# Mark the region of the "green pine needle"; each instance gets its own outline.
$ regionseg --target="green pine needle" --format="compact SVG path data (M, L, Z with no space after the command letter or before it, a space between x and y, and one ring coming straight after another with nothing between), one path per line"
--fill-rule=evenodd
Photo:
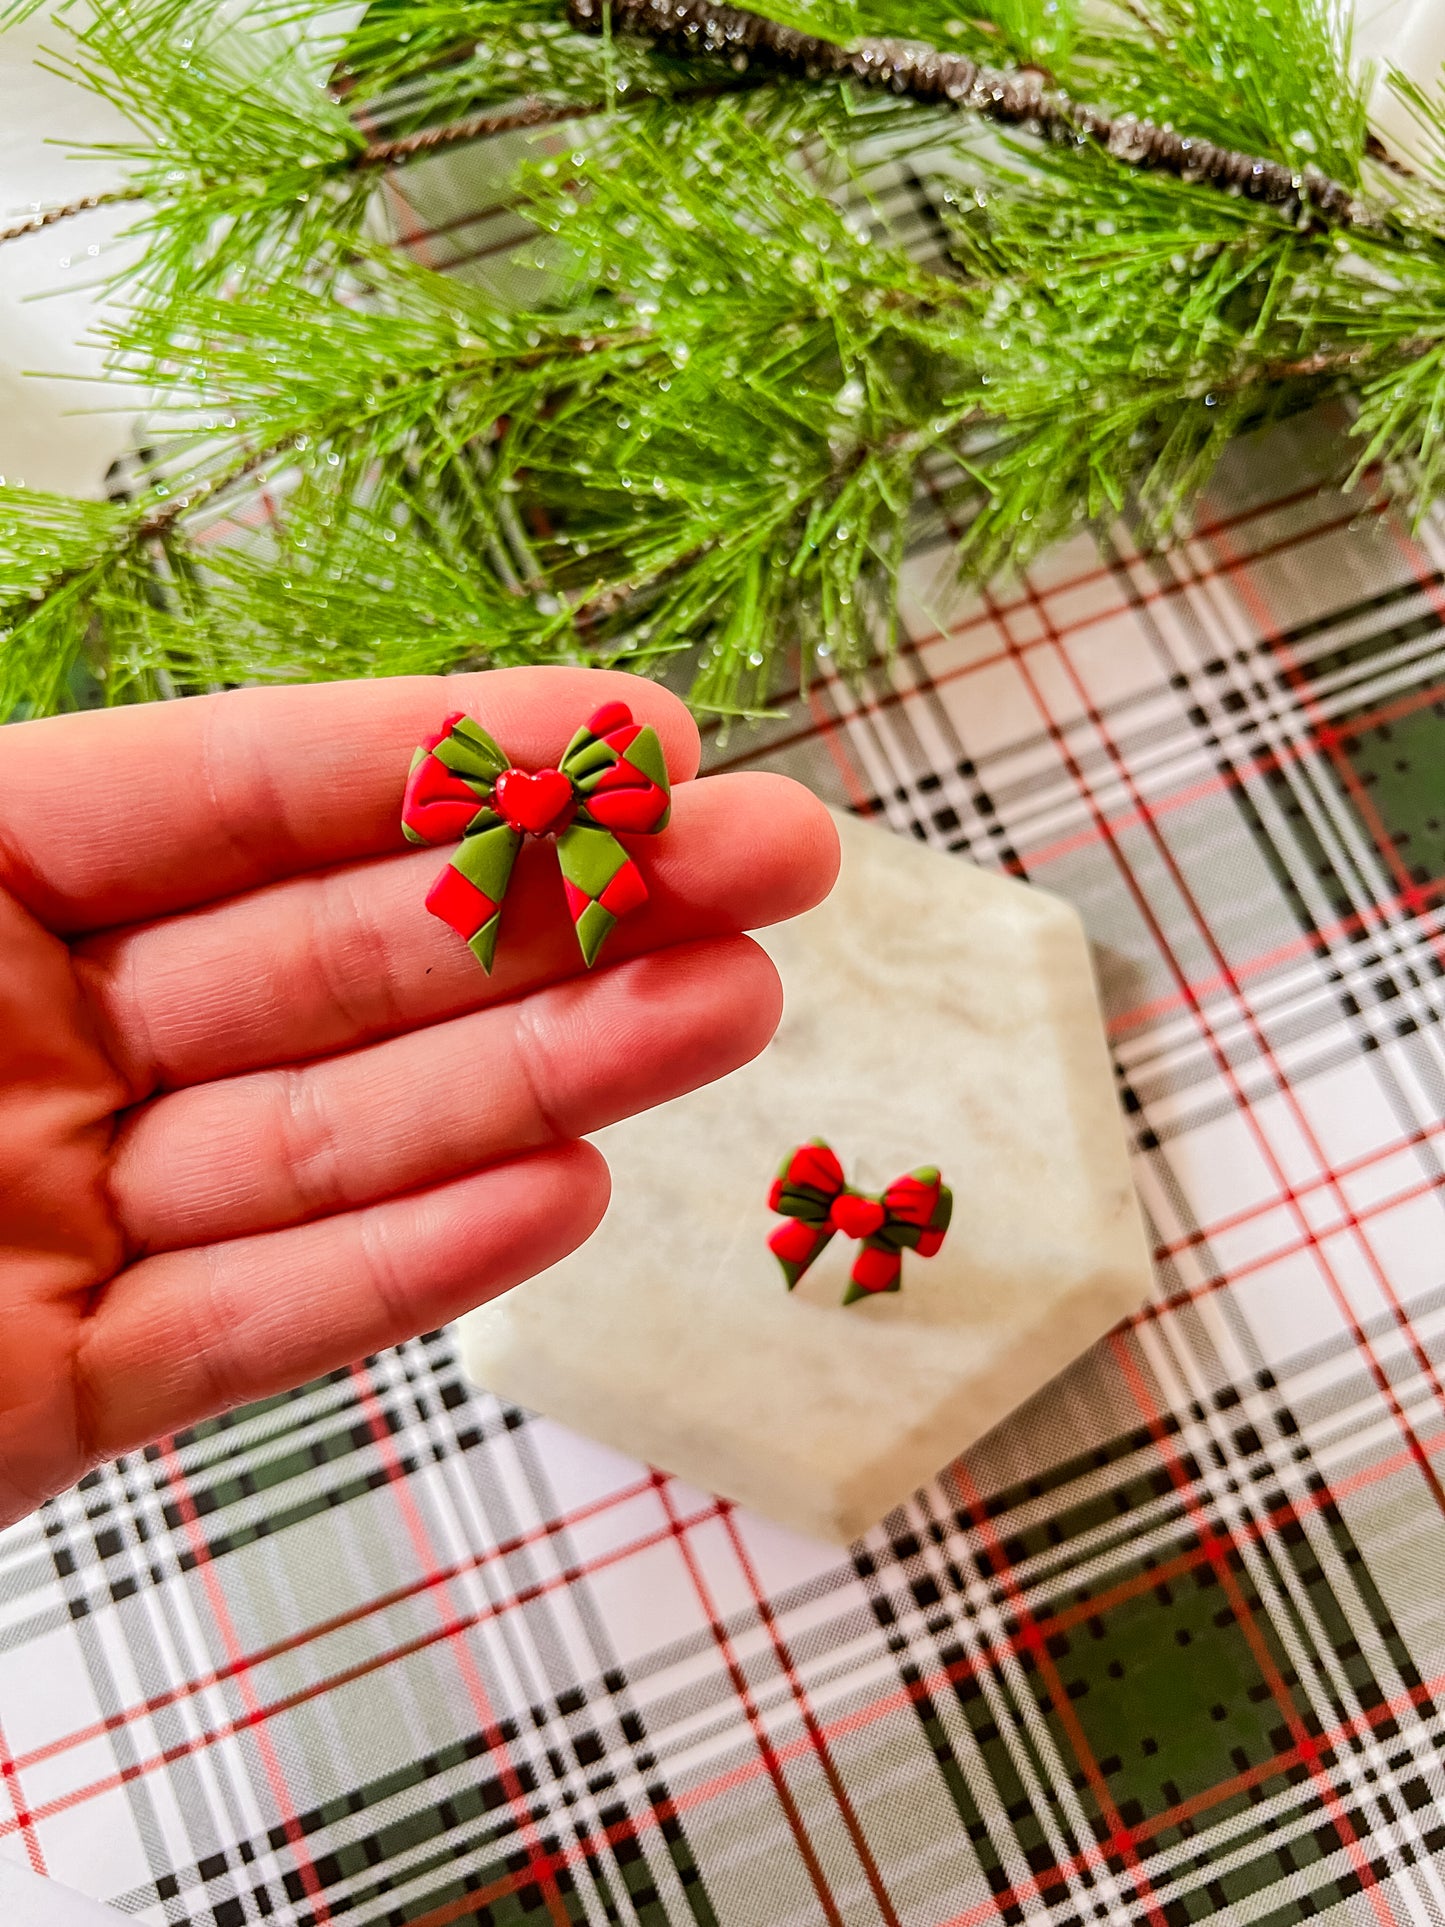
M329 6L272 0L249 30L227 23L209 0L151 0L74 15L66 63L137 126L121 157L145 200L143 261L122 285L106 342L112 367L167 398L148 428L154 485L126 505L0 493L0 715L230 685L542 660L690 666L694 702L726 716L764 712L789 658L859 670L892 645L895 577L913 532L942 520L970 577L1016 564L1086 518L1130 514L1147 534L1186 514L1232 436L1333 393L1357 408L1351 466L1407 473L1422 505L1445 484L1445 128L1437 102L1412 95L1437 162L1411 179L1370 159L1362 94L1329 0L994 0L960 18L945 0L778 0L774 16L841 39L895 32L1000 66L1034 63L1072 95L1344 180L1383 211L1376 225L1346 234L1295 225L1278 210L1119 165L1095 147L1052 148L904 98L750 74L572 30L558 0L376 0L343 48L298 37L328 31ZM391 182L421 209L456 201L461 167L472 206L511 206L519 242L444 275L379 240ZM388 143L525 101L584 115L411 164Z

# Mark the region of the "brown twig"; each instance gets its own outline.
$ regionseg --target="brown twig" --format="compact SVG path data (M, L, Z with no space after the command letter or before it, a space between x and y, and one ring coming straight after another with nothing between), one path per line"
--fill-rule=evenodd
M0 244L38 232L56 223L105 206L137 201L146 198L145 191L137 187L109 191L90 195L60 206L35 212L24 220L0 231Z
M591 117L605 111L606 102L558 104L533 97L514 107L428 128L395 139L375 141L347 160L347 171L369 171L399 167L454 146L492 138L515 131Z
M193 487L189 492L183 491L152 510L126 532L126 546L140 546L147 542L165 538L177 522L190 511L248 479L272 460L288 452L294 444L295 436L289 433L270 444L249 452L244 459Z
M1291 361L1276 361L1265 364L1263 374L1271 381L1298 379L1311 380L1334 374L1345 373L1362 364L1375 360L1380 348L1375 344L1367 343L1348 349L1324 350ZM1392 361L1405 365L1420 359L1440 346L1439 338L1418 336L1402 342L1384 344Z
M1311 166L1297 169L1128 116L1115 117L1049 87L1036 69L991 70L966 57L898 40L864 40L851 49L714 0L568 0L569 19L581 31L635 33L680 56L728 59L740 71L750 66L805 79L845 79L903 94L922 103L957 107L1004 125L1029 127L1062 144L1092 144L1130 168L1161 173L1280 208L1297 217L1342 227L1378 225L1380 217L1343 184Z
M631 88L624 99L565 104L532 98L513 108L480 114L394 139L374 142L346 162L349 172L396 168L454 146L482 141L512 132L600 116L614 106L648 105L660 99L687 103L742 91L749 83L736 77L730 81L683 89L663 95Z
M155 541L164 541L184 514L249 478L269 461L287 452L293 445L295 435L289 433L268 446L248 452L244 460L155 507L119 532L119 538L103 556L59 570L47 581L42 592L18 604L0 605L0 628L17 612L19 617L32 616L39 604L49 602L66 588L106 562L116 560Z
M1128 116L1113 117L1049 86L1049 77L1038 69L993 70L968 58L897 40L866 40L851 49L713 0L568 0L568 17L579 30L600 34L611 27L650 39L675 54L727 58L740 75L748 67L810 79L846 79L908 95L921 103L953 106L1005 125L1026 126L1058 142L1093 144L1130 168L1163 172L1336 226L1379 226L1379 215L1344 185L1310 165L1298 170ZM337 164L336 174L393 170L438 152L524 130L598 116L616 102L557 103L533 97L516 105L365 145ZM150 198L155 190L137 186L93 195L33 215L0 232L0 245L99 207ZM643 104L661 98L687 102L743 89L749 82L741 78L664 95L633 91L623 105Z
M748 81L736 79L689 88L662 96L634 89L621 101L598 100L582 103L556 103L533 97L511 107L427 128L391 140L376 140L346 155L328 171L335 175L393 170L459 145L474 143L519 131L595 117L606 113L611 107L647 104L662 98L686 103L746 90ZM136 186L88 197L37 213L0 232L0 244L21 238L100 206L164 197L164 191L152 186Z
M533 98L511 108L429 128L397 139L374 141L344 157L334 172L370 172L397 168L454 146L479 141L515 131L590 117L605 111L606 103L557 104ZM49 226L104 205L155 198L156 189L138 186L92 196L40 212L0 232L0 244L36 233Z

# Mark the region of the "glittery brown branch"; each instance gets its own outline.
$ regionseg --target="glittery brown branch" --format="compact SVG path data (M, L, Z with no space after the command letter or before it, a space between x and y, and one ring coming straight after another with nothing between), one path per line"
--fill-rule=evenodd
M533 98L514 107L424 129L396 139L375 141L347 159L347 171L390 170L457 145L472 143L516 131L593 116L604 111L604 103L598 101L563 105Z
M145 199L144 191L138 188L109 191L90 195L61 206L37 211L22 221L0 230L0 244L38 232L54 224L102 207Z
M330 169L333 175L391 171L459 145L472 144L515 132L595 117L608 111L611 103L601 99L580 103L556 103L533 97L514 106L445 123L394 139L377 139L347 155ZM164 189L138 186L94 195L36 213L0 232L0 245L35 233L98 207L164 197ZM665 97L685 103L743 90L745 83L734 80L680 90ZM634 89L624 104L629 107L641 105L657 97Z
M362 173L395 169L454 146L473 143L512 132L594 116L606 110L604 101L562 105L531 98L513 107L429 128L392 140L376 140L346 156L333 172ZM94 195L37 213L0 232L0 244L19 239L98 207L154 197L152 188L138 187ZM723 91L712 87L707 93Z
M512 132L594 117L608 111L610 103L604 100L566 104L532 98L511 109L503 109L432 127L397 139L375 141L351 157L345 164L348 171L394 169L459 144L471 144ZM734 81L680 90L664 97L670 100L689 102L740 91L741 83ZM649 102L658 97L634 89L625 103L629 107Z
M701 0L568 0L569 19L581 31L635 33L682 57L710 56L808 80L845 79L903 94L919 102L967 110L1004 125L1026 127L1061 143L1090 142L1124 165L1144 171L1156 171L1282 209L1294 217L1341 226L1378 225L1378 217L1345 186L1314 167L1293 168L1127 116L1115 118L1047 86L1044 75L1032 70L990 70L968 58L895 39L865 40L850 49L737 8Z

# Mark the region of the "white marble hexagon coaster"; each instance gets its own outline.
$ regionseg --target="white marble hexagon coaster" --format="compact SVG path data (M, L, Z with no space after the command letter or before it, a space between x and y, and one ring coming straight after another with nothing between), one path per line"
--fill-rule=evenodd
M786 1011L775 1041L758 1061L717 1084L598 1134L613 1173L613 1199L604 1224L582 1251L462 1320L464 1358L471 1376L497 1394L808 1533L844 1543L868 1528L1146 1297L1151 1276L1083 931L1075 911L1058 899L854 820L839 818L845 859L838 885L823 906L762 936L785 981ZM872 1192L916 1165L938 1164L956 1199L951 1231L936 1257L905 1253L901 1292L840 1305L854 1243L839 1235L791 1296L767 1247L769 1183L784 1153L815 1135L829 1139L854 1185Z

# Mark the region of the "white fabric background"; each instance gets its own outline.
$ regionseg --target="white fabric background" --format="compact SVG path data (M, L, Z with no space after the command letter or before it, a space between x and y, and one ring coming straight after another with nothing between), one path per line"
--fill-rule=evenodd
M106 248L134 210L123 208L97 211L5 247L0 254L0 476L27 486L98 494L108 464L128 446L134 407L113 414L99 410L130 402L125 393L103 392L80 380L30 379L30 370L93 376L100 369L99 351L77 345L94 310L93 284L101 270L98 250ZM30 212L33 203L48 205L106 190L117 182L119 170L112 161L71 155L60 142L123 139L127 124L104 103L37 64L46 43L59 47L63 40L42 16L0 35L0 225Z

